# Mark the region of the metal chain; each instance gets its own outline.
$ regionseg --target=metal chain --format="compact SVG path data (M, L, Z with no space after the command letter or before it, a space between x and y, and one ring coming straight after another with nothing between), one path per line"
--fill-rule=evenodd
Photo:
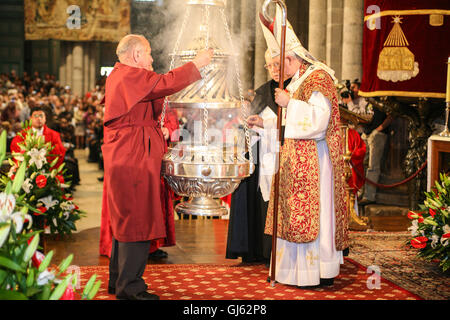
M233 57L236 71L236 78L238 86L241 105L241 115L244 126L245 136L246 143L248 147L250 165L254 164L253 163L253 156L252 149L250 143L250 138L248 126L246 120L248 116L248 109L246 105L245 105L243 93L242 84L240 76L239 65L238 60L236 56ZM225 10L226 9L222 8L220 10L227 35L232 53L235 52L229 27L226 17Z
M174 67L175 59L175 55L177 52L179 48L183 32L183 30L185 30L187 23L189 19L191 8L192 7L188 6L184 17L183 20L179 35L178 35L172 55L170 64L169 69L169 71L173 69ZM164 100L163 109L161 115L160 126L163 127L165 119L166 110L168 102L168 97L166 96Z
M209 144L208 129L208 124L209 112L207 107L207 103L203 103L203 128L204 132L203 136L204 140L203 144L207 146ZM209 6L205 4L205 23L206 33L205 46L205 50L207 50L209 46L209 39L210 35L209 34L210 30L209 29L210 15ZM202 94L202 98L206 100L206 95L207 93L206 88L207 80L208 68L205 67L205 75L203 79Z

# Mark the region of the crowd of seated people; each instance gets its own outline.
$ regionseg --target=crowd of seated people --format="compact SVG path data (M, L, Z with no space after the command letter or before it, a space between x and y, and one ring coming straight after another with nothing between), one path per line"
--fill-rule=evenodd
M75 155L75 149L83 149L88 148L88 162L98 162L99 168L104 169L101 154L101 146L103 138L103 106L100 102L104 94L104 77L99 79L94 89L81 96L74 94L69 86L62 86L53 75L46 74L42 76L37 71L30 75L25 71L20 77L14 69L9 73L0 74L0 93L1 131L7 130L7 151L10 151L10 143L16 134L21 131L23 122L30 119L30 109L36 106L41 106L46 112L46 126L60 133L62 141L66 150L64 162L67 169L67 173L71 178L73 188L80 183L80 178L77 159Z

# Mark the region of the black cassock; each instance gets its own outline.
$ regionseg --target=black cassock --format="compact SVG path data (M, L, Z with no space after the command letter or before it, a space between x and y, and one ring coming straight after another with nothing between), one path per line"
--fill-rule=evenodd
M252 146L253 157L256 159L255 171L251 176L243 180L232 195L230 210L226 255L226 259L236 259L241 256L243 262L263 262L268 263L270 259L272 240L272 236L264 234L267 211L269 201L265 202L262 196L259 186L259 151L260 143L259 141ZM272 80L264 84L255 91L256 95L251 105L251 114L260 114L267 106L271 108L274 113L277 114L277 106L274 100L274 96L275 88L278 88L278 83ZM286 80L285 88L290 81Z

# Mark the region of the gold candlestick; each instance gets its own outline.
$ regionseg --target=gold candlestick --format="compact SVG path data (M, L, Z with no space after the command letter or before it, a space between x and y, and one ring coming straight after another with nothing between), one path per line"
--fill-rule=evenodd
M448 57L447 66L448 64L447 77L446 97L446 108L445 123L445 127L443 131L439 134L439 136L444 137L450 137L450 132L448 129L448 124L450 109L450 57Z

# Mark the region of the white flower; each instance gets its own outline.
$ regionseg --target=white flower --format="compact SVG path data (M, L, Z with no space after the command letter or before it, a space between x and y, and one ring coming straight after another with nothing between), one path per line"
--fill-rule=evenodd
M432 242L431 243L431 247L434 248L436 247L438 242L439 242L439 236L435 234L433 234L431 238Z
M449 244L450 240L450 238L447 238L441 237L440 241L443 246L447 246ZM450 227L449 225L445 225L443 228L443 234L445 234L450 233Z
M412 222L412 226L407 229L410 231L411 231L411 236L415 237L418 233L417 232L419 227L418 224L418 220L416 219L415 218Z
M55 278L55 275L51 272L47 271L49 270L45 270L39 274L37 280L37 284L40 286L46 285L47 283Z
M450 233L450 226L449 225L445 225L443 228L443 234L445 234Z
M15 159L20 162L23 162L24 161L24 157L23 154L19 153L16 153L13 155L14 159Z
M33 225L32 224L32 218L29 214L25 214L21 212L16 212L11 215L11 216L13 223L14 221L15 226L15 230L17 234L21 232L23 227L24 222L25 220L29 220L29 226Z
M25 179L22 185L22 188L27 194L30 193L30 192L33 187L32 182L31 184L31 180L32 179L29 178Z
M71 212L74 208L75 210L75 206L71 203L67 201L61 203L61 209L65 211L69 211Z
M0 222L5 222L11 219L11 215L15 207L15 199L14 195L11 194L7 195L7 194L3 192L1 193L0 194Z
M29 164L32 165L34 163L36 165L37 169L41 169L43 165L43 164L47 163L46 157L47 150L44 148L39 149L33 148L31 150L26 153L31 157Z
M20 233L22 231L24 220L23 214L20 212L15 212L11 217L16 227L16 229L15 227L16 233Z
M70 216L70 212L67 211L63 213L64 219L67 220L68 220Z
M43 198L38 199L38 201L42 202L48 210L49 209L50 209L59 203L59 201L55 199L54 201L51 195L48 196Z
M17 167L14 163L13 167L12 165L10 169L8 172L8 177L11 178L12 178L12 177L15 173L17 169Z

